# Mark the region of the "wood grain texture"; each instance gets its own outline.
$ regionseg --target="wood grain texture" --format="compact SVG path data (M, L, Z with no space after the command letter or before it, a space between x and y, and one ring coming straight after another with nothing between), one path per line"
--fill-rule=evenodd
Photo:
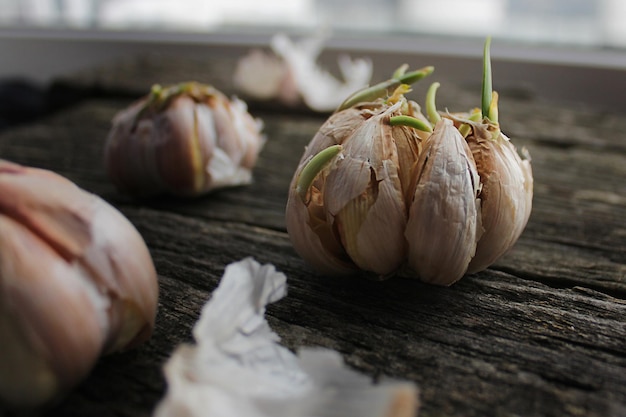
M287 347L322 346L338 350L351 366L377 379L390 377L414 380L421 389L421 416L626 416L626 136L626 120L622 115L601 113L585 108L559 108L537 101L501 98L502 127L518 147L526 146L532 155L535 180L534 209L527 228L514 248L487 271L466 277L448 289L399 278L377 283L358 277L340 279L321 276L312 271L293 250L283 224L288 185L304 147L325 118L305 112L280 112L274 107L253 107L253 114L263 119L268 140L255 171L254 185L220 191L208 196L190 200L162 197L139 201L118 194L107 179L102 167L102 148L114 113L130 101L110 97L85 101L54 116L0 134L0 157L20 163L51 169L104 198L120 209L141 232L154 258L159 276L161 295L155 334L148 343L136 350L103 358L86 381L46 415L55 416L149 416L166 388L160 368L177 344L191 342L190 330L228 263L250 256L273 264L288 276L288 297L269 307L269 321ZM474 91L452 86L439 100L441 107L474 101ZM184 61L151 73L152 78L172 79L186 73ZM106 71L94 78L112 91L116 78ZM127 80L139 79L138 68L126 63ZM128 91L144 87L131 83L119 87ZM97 81L81 78L82 87Z

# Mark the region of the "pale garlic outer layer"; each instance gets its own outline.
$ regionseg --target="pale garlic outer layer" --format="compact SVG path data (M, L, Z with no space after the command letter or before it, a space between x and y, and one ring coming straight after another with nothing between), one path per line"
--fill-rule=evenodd
M196 83L186 83L166 88L155 87L153 92L116 115L105 146L105 166L110 178L120 191L133 195L146 195L162 193L184 196L202 195L218 188L248 184L252 181L252 171L266 138L261 134L262 122L249 114L245 103L237 98L229 99L213 87Z
M82 190L65 178L48 171L26 167L0 160L0 340L0 403L16 408L31 408L47 404L63 395L87 375L101 354L126 349L144 342L152 333L158 301L158 287L155 268L143 239L127 219L114 208L99 198Z

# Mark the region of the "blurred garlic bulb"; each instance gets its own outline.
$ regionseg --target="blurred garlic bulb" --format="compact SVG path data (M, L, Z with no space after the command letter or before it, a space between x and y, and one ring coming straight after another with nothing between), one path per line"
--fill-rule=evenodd
M114 208L96 196L83 191L70 181L49 171L26 167L0 160L0 403L11 408L31 408L48 404L66 393L88 374L100 355L133 347L148 339L153 329L157 306L158 288L155 269L144 241L128 220Z
M182 196L192 196L204 194L218 188L248 184L252 181L252 171L265 140L261 134L262 124L260 120L255 120L247 111L245 103L235 98L231 100L211 86L190 82L164 88L155 85L150 94L116 115L105 146L105 165L110 178L119 190L134 195L147 195L165 192Z
M264 100L275 98L288 105L294 105L302 100L310 109L321 112L333 111L343 100L348 95L366 86L370 81L373 69L371 61L367 59L352 59L344 55L338 56L338 64L342 79L338 79L316 64L326 38L325 32L313 37L294 42L283 34L276 34L271 41L271 54L255 49L239 60L234 76L234 84L243 93L253 98Z

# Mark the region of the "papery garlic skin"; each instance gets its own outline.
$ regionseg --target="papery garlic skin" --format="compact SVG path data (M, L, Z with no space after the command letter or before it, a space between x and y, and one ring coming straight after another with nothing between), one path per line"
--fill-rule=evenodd
M415 177L416 185L413 199L410 205L408 222L405 235L408 242L408 265L422 281L440 285L450 285L458 280L464 275L476 249L476 243L481 234L480 217L480 203L477 197L479 186L479 177L469 147L459 132L448 119L442 119L437 123L431 136L426 141L416 167Z
M287 230L297 252L313 266L327 274L338 275L351 273L358 269L370 272L375 276L384 277L396 271L403 264L406 254L406 243L403 237L407 219L405 195L410 182L403 170L409 170L416 160L421 140L415 130L402 126L393 126L388 122L392 116L401 114L407 102L399 101L393 105L374 103L344 110L334 114L320 129L307 148L291 183L286 213ZM343 149L340 156L319 173L304 197L298 194L297 185L301 172L313 156L330 145L342 145Z
M472 132L466 138L476 164L481 183L480 193L482 225L484 232L477 244L476 253L469 266L468 272L473 273L486 269L509 250L519 238L527 223L532 209L533 177L529 157L521 158L516 149L495 124L488 123L469 123Z
M158 297L158 287L154 265L144 241L129 221L116 210L99 198L82 190L68 180L49 171L25 167L0 160L0 333L0 403L12 408L31 408L49 404L72 388L87 375L101 354L125 349L138 345L149 338L154 327Z
M219 188L248 184L252 181L252 170L266 139L261 133L263 123L249 114L245 103L234 97L231 101L213 87L197 83L184 83L179 85L163 88L155 86L151 94L116 114L105 147L105 166L110 178L120 191L133 195L150 195L164 192L181 196L195 196L204 194Z
M286 276L278 271L270 264L262 265L250 257L227 266L219 285L203 308L200 318L193 328L194 344L179 345L164 367L168 388L165 396L155 409L154 417L234 417L310 417L335 415L345 417L415 417L419 405L418 388L410 381L387 380L374 384L368 376L360 374L346 366L338 352L320 348L304 348L295 353L279 344L280 338L271 328L264 316L267 304L277 302L287 294Z

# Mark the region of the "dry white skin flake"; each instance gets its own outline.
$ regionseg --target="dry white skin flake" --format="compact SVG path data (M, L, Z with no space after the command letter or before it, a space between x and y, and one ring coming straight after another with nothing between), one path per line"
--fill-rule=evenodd
M369 378L345 367L339 353L328 349L314 348L301 349L297 355L279 344L280 337L272 331L264 317L266 304L279 300L286 295L286 277L271 265L261 265L250 257L228 265L220 284L204 307L193 331L196 344L179 346L164 367L169 390L155 412L156 417L176 416L181 417L333 417L410 417L416 415L418 406L418 389L412 382L388 381L374 386Z

